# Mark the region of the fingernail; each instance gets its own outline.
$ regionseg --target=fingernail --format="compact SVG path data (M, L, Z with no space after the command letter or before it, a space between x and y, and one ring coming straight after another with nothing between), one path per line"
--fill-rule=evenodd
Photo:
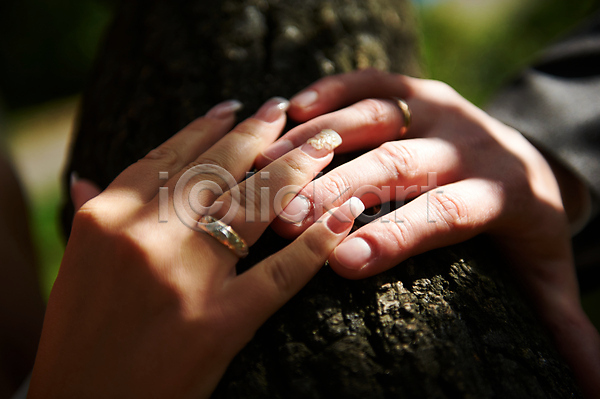
M74 185L79 179L78 173L74 171L72 171L70 175L70 187L73 187Z
M363 238L353 238L339 245L334 251L334 255L338 262L344 267L351 270L359 270L368 264L372 256L372 250L369 244Z
M295 96L291 99L291 103L301 108L306 108L310 106L317 101L318 97L318 93L313 90L308 90L302 92Z
M355 219L364 211L365 207L362 201L356 197L352 197L343 204L331 215L327 221L327 226L333 233L338 234L348 230L352 225Z
M310 210L311 206L310 201L305 197L301 195L298 195L290 202L279 216L282 219L288 222L292 223L297 224L303 221L306 217Z
M338 133L331 129L325 129L307 141L301 148L307 154L316 159L324 157L330 153L342 143L342 138Z
M218 104L210 110L209 109L208 113L204 116L208 118L219 119L224 119L228 118L232 116L244 106L240 101L236 100L229 100Z
M259 110L256 114L254 118L270 123L277 121L281 116L283 116L289 107L289 101L283 98L279 97L274 97L265 103Z
M290 140L283 139L273 144L264 151L263 152L263 156L271 161L273 161L278 158L295 148L293 144Z

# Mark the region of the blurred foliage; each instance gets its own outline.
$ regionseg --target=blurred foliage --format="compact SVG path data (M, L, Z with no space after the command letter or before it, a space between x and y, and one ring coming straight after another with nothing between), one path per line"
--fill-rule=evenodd
M600 0L579 0L575 1L555 0L457 0L451 1L426 2L417 7L421 28L421 37L425 76L447 82L474 103L481 106L501 85L522 68L533 61L540 50L573 28L584 19L600 8Z
M12 109L47 101L55 98L80 92L93 61L99 39L110 18L112 6L107 1L91 0L1 0L0 5L0 94L7 106Z
M38 276L43 297L46 301L49 296L53 283L56 278L61 261L64 249L64 241L58 223L61 203L59 190L57 188L51 192L46 194L43 199L37 198L33 199L31 215L31 226L32 236L35 243L38 256L39 270Z

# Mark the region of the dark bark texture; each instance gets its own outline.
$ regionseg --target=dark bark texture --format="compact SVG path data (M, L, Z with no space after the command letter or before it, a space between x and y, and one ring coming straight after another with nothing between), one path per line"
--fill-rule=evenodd
M568 398L580 396L570 372L507 272L509 266L483 237L412 258L386 273L363 281L347 281L324 267L309 285L260 329L251 343L236 357L215 392L215 398L385 398ZM118 173L222 99L237 98L247 105L241 117L249 116L264 101L273 95L290 96L321 76L372 66L395 72L417 74L415 27L407 0L254 0L206 1L130 0L122 3L103 47L82 105L79 127L68 169L105 187ZM288 243L269 230L239 265L239 273ZM67 203L62 224L68 232L73 207Z

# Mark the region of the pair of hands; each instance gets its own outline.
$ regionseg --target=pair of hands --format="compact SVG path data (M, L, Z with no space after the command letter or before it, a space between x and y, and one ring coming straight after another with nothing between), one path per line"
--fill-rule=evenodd
M515 260L515 269L585 388L592 389L599 371L597 334L581 310L569 244L569 228L556 178L544 157L518 133L486 115L443 84L369 71L324 78L288 102L277 98L266 103L255 116L233 128L236 102L222 103L122 173L100 196L88 181L73 183L72 196L78 210L58 277L50 298L30 391L30 396L131 396L166 397L209 396L232 359L264 321L307 283L327 258L338 273L349 278L362 278L384 271L412 255L464 240L483 232L491 233ZM243 205L226 220L251 246L271 222L281 234L299 237L287 247L237 277L235 273L236 256L217 241L182 224L172 202L179 177L198 164L219 165L239 183L255 161L262 171L234 187L221 177L209 173L194 176L192 183L212 183L213 190L184 189L184 198L195 196L202 207L220 203L220 217L238 201ZM337 151L377 148L308 184L332 159L332 151L303 144L323 129L335 129L344 139ZM363 210L362 203L350 197L360 195L366 206L417 196L412 202L348 235L354 217ZM412 110L413 124L401 140L403 114L393 101L371 98L403 97ZM273 143L285 125L285 109L293 119L306 122ZM165 199L162 182L168 189L167 207L159 221L158 212ZM187 216L197 208L184 201L183 208ZM158 181L159 172L167 172L169 180ZM279 195L300 190L300 196ZM248 223L248 210L257 217Z

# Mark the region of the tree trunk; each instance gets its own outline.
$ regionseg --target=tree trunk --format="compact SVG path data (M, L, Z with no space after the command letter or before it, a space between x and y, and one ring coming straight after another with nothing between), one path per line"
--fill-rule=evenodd
M508 266L483 237L467 243L414 257L386 273L363 281L343 280L326 267L299 294L260 329L251 343L235 358L213 397L250 398L412 397L443 398L555 398L580 397L570 372L558 355L546 333L506 272ZM407 74L417 74L416 37L408 0L245 0L204 1L132 0L122 3L97 64L82 106L80 122L67 175L73 171L106 187L118 173L219 101L236 97L246 105L242 118L247 116L272 95L290 96L321 76L370 66ZM269 230L252 248L250 257L240 263L239 273L288 243ZM72 205L65 206L63 222L66 231L71 224Z

